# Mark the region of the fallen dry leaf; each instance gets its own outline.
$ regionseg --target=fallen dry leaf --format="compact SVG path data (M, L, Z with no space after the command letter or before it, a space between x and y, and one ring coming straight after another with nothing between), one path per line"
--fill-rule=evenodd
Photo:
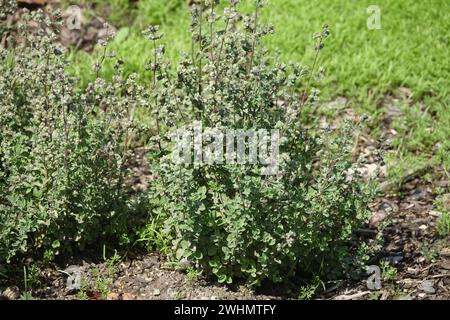
M87 291L86 293L90 300L101 300L102 296L103 295L99 292L97 291Z
M441 256L450 257L450 248L445 247L445 248L442 249L440 253Z
M108 292L107 299L108 300L120 300L120 296L119 294L114 292L110 292L109 294Z
M134 296L132 294L128 293L123 293L122 295L122 299L125 300L135 300Z
M351 295L346 294L340 295L335 297L334 300L353 300L362 298L367 295L370 294L370 291L362 291L364 292L360 292L353 294L349 294Z
M445 260L441 262L440 263L440 267L447 270L450 270L450 260Z

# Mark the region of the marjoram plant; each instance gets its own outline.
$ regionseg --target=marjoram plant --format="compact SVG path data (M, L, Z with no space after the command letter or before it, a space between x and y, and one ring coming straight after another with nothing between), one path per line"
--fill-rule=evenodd
M20 26L18 46L0 50L0 262L9 261L19 254L33 254L51 249L55 253L82 248L98 240L116 238L135 224L138 217L135 200L126 183L128 173L127 162L130 157L130 142L134 129L132 117L141 88L134 82L133 77L124 77L120 70L120 63L117 64L117 73L112 82L108 83L99 78L85 90L79 89L76 81L65 73L66 63L64 49L57 44L57 31L62 23L61 17L46 16L41 10L23 14L24 23ZM97 73L102 64L95 64ZM32 19L34 28L28 27Z
M156 45L162 37L157 27L151 27L146 33L154 44L154 59L148 64L154 78L152 98L148 103L156 118L158 133L156 140L158 151L151 154L152 169L156 178L151 187L150 199L155 220L163 227L172 244L170 259L183 264L187 262L215 276L221 283L230 283L235 279L245 279L250 284L258 285L265 280L277 282L285 281L296 275L305 274L331 278L346 268L356 249L352 247L353 231L367 221L369 212L367 207L375 192L374 184L361 183L351 153L354 125L348 122L342 130L315 130L308 127L309 112L317 102L317 91L309 90L305 96L298 96L299 85L307 86L315 70L295 64L283 64L262 46L263 37L273 34L273 28L259 24L262 2L257 0L253 14L244 17L237 10L237 1L233 1L220 18L215 9L216 1L202 1L193 8L191 53L183 56L173 77L169 64L163 60L164 47ZM279 173L275 175L261 175L261 164L176 164L171 159L174 146L167 137L170 130L192 125L197 121L205 128L253 130L264 129L280 129L280 156L278 160ZM318 52L323 48L323 42L330 32L325 25L323 30L316 35Z

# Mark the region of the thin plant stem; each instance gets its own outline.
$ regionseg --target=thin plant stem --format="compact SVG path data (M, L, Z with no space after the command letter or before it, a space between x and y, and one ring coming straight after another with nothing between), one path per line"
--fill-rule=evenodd
M253 61L254 55L256 48L256 35L258 23L258 20L259 8L257 0L255 3L255 14L254 19L253 38L252 49L250 53L248 68L247 72L249 77L251 70L253 66Z
M155 91L155 106L157 109L156 120L157 140L158 146L160 151L162 151L162 149L160 139L160 123L159 116L158 97ZM153 90L156 91L156 79L157 59L157 53L156 42L157 41L153 40L154 54L154 64L152 70L153 68Z
M203 3L201 3L200 11L199 16L199 58L198 77L198 92L201 97L202 94L202 60L203 54L202 37L202 33L203 13Z
M319 43L320 44L318 44L314 60L308 80L305 88L303 92L301 97L302 99L302 104L300 109L304 109L303 108L306 103L308 99L308 96L306 96L309 90L310 83L315 70L316 66L318 62L320 51L320 49L323 43L323 39L321 37Z

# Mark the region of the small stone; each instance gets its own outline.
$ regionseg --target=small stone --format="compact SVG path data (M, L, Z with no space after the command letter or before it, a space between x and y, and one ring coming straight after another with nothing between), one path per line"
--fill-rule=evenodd
M423 291L426 293L430 294L434 294L436 291L434 287L434 281L430 280L424 280L418 287L418 289Z
M392 265L396 265L403 261L404 258L402 254L397 254L397 255L389 257L389 261Z
M184 259L181 259L180 264L180 270L183 271L187 270L192 265L190 260L186 258L182 258Z
M375 212L371 217L369 221L369 224L370 228L377 228L381 222L385 219L387 215L385 213L381 212Z
M433 147L432 151L435 153L442 149L442 144L440 143L436 143Z
M11 300L17 300L20 296L20 289L16 286L12 286L5 289L2 295L8 299Z
M412 300L414 299L410 296L408 295L404 295L402 294L398 296L394 299L397 300Z
M159 296L161 293L159 289L154 289L153 292L153 296Z

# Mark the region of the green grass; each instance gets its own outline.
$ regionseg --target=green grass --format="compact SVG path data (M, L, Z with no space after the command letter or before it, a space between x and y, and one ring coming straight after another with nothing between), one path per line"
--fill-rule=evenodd
M150 81L150 73L145 70L145 66L152 54L152 44L142 35L142 31L151 24L159 24L165 35L164 42L167 46L167 58L173 61L178 60L181 50L188 47L190 42L188 26L190 22L190 17L186 2L182 0L162 0L140 1L133 5L128 0L116 0L110 3L106 1L96 0L97 5L89 6L99 14L103 12L115 12L114 17L127 16L125 20L117 21L115 25L119 27L116 37L109 45L109 49L115 51L120 58L125 62L124 67L127 73L137 72L141 81ZM80 78L83 86L93 79L95 74L92 70L92 66L102 54L102 50L98 47L93 54L82 52L72 52L70 59L73 63L70 70L74 75ZM111 65L106 64L101 73L103 77L110 79L113 73L113 69ZM73 3L82 5L84 1L71 1ZM130 19L134 23L127 23ZM109 9L104 8L109 5Z
M375 1L381 10L381 30L369 30L366 25L369 14L365 11L374 1L362 0L323 0L317 1L295 0L272 0L262 13L262 20L273 24L277 32L265 41L270 49L280 48L282 61L295 61L308 65L312 63L313 47L312 34L320 29L323 23L329 24L332 34L321 54L320 63L326 70L325 80L314 84L321 89L323 101L330 100L338 96L346 96L349 100L349 106L361 113L370 113L373 117L372 132L375 137L381 132L378 125L383 112L383 97L394 92L399 87L408 87L413 93L411 102L401 106L404 116L396 118L393 125L398 134L394 142L396 153L390 156L390 178L397 181L412 171L425 171L429 168L443 167L448 175L450 168L450 121L449 102L450 74L449 38L450 30L450 2L444 0L422 1L407 0L403 1L381 0ZM127 72L137 72L141 81L149 81L150 75L144 70L144 65L151 55L151 45L140 32L148 24L160 24L165 35L164 41L167 45L167 55L173 62L178 59L182 51L188 50L190 42L188 28L190 19L186 0L162 0L140 1L135 4L125 0L117 0L110 2L96 0L97 8L104 8L108 5L112 21L122 28L110 47L125 61ZM82 78L84 85L94 76L91 67L100 51L96 51L93 55L78 52L72 54L72 72ZM240 5L244 12L252 12L253 0L242 0ZM111 77L112 69L107 66L101 74L107 78Z

